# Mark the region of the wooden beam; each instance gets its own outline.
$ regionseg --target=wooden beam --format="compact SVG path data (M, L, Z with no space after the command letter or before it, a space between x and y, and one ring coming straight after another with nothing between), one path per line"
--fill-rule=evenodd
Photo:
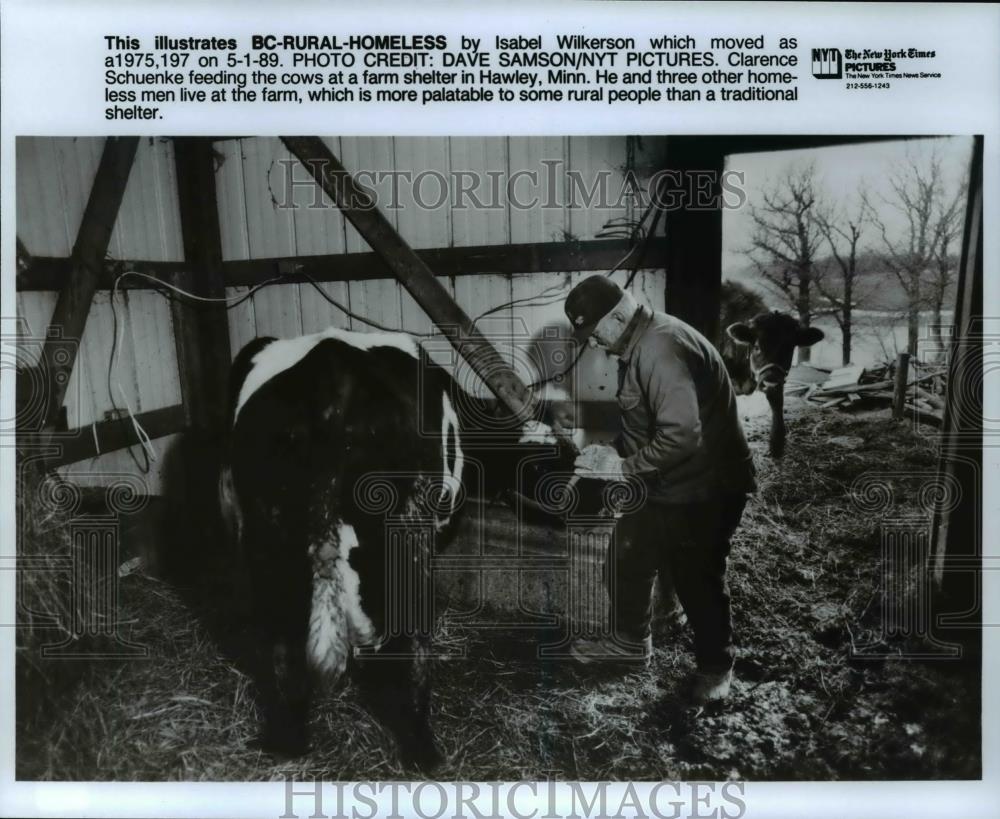
M174 148L185 262L185 269L168 274L169 283L187 292L206 298L225 298L225 288L221 261L222 253L215 180L215 156L210 139L201 137L174 138ZM201 429L218 429L223 425L226 414L228 377L231 360L226 309L223 304L196 303L186 299L173 299L171 309L182 396L189 425Z
M49 397L47 403L46 426L51 427L58 417L74 365L92 300L97 287L104 260L126 187L138 144L138 137L107 137L105 145L72 252L72 274L60 292L51 320L41 356L43 371L47 373Z
M301 162L373 249L381 255L395 276L495 395L516 417L526 418L535 410L535 399L518 376L452 298L427 265L407 244L323 142L317 137L282 137L282 141Z
M60 447L60 453L47 460L47 466L56 467L80 461L140 443L130 417L98 422L91 427L81 428L68 433L62 433L51 441ZM151 439L185 431L185 411L182 404L136 414L136 419Z
M489 273L522 273L604 271L613 268L630 250L628 240L606 239L600 240L473 246L414 250L418 257L439 276L456 277ZM392 270L378 253L371 252L223 261L221 265L226 286L253 286L272 278L281 270L297 270L300 275L290 277L289 282L305 282L305 274L319 282L359 281L393 277ZM71 260L52 257L34 257L28 272L19 283L18 290L33 291L59 290L71 275ZM109 289L119 265L166 281L189 266L185 262L128 261L105 264L99 280L99 288ZM643 259L643 268L662 269L667 265L667 243L663 237L651 239ZM122 289L152 289L154 284L139 278L126 278L118 285Z
M31 260L29 268L19 277L17 291L57 291L66 286L73 276L73 263L71 258L35 256ZM167 282L172 274L184 270L187 266L185 262L135 261L104 260L98 275L97 290L110 290L117 274L123 268L144 273ZM124 278L119 285L119 289L152 289L153 284L137 278Z
M906 141L928 139L939 139L948 135L893 135L879 134L857 135L799 135L777 134L757 134L753 135L701 135L667 138L671 140L693 140L707 153L726 155L794 150L800 150L874 143L889 141Z
M413 251L421 262L438 276L456 277L489 273L521 273L603 271L613 268L630 250L627 240L614 240L555 242L427 249ZM273 277L279 269L291 269L322 282L357 281L395 277L389 263L377 252L230 261L223 263L228 286L252 286ZM644 259L644 266L651 268L664 267L666 263L666 241L661 239L651 242ZM305 276L299 275L289 281L305 281Z
M696 207L698 203L685 202L685 207L666 212L667 265L666 308L668 312L693 326L714 342L718 343L722 256L722 206ZM718 143L704 141L697 137L672 137L667 142L667 169L682 175L682 179L698 181L705 186L696 192L708 202L717 202L721 194L720 178L725 166L725 156ZM678 183L670 181L671 189ZM689 189L685 181L684 190Z

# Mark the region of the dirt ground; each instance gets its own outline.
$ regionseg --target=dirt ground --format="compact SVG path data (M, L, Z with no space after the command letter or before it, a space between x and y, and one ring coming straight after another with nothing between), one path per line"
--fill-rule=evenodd
M535 659L542 633L486 631L443 624L436 644L444 653L465 650L465 658L442 659L435 667L434 726L447 760L435 776L444 780L546 779L589 780L727 779L776 780L979 778L980 774L980 661L906 659L903 655L923 645L918 637L880 639L882 512L867 511L849 496L854 479L870 470L933 471L935 447L920 430L890 420L886 411L856 414L792 408L788 454L778 465L766 458L764 432L756 419L750 426L761 485L734 540L730 574L739 651L734 691L727 703L703 709L688 706L684 682L693 667L689 628L658 621L652 667L623 674L581 671L565 663ZM18 662L18 779L95 780L269 780L287 776L377 780L411 778L396 762L391 740L364 709L350 679L315 705L313 721L314 748L306 759L279 762L251 748L257 727L252 684L177 588L138 572L123 579L121 609L133 640L153 646L149 660L64 663L40 676ZM896 501L906 511L919 511L919 498L900 489ZM866 659L856 655L865 643L889 659Z

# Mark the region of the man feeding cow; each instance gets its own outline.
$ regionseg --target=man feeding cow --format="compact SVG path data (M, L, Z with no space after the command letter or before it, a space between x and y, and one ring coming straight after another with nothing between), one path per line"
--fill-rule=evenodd
M563 444L543 420L506 417L463 389L411 336L401 333L363 333L334 329L284 341L262 337L249 343L234 361L227 450L219 488L224 518L244 557L256 635L254 660L263 720L261 746L278 754L297 755L309 748L308 726L314 685L339 678L355 658L367 698L397 739L403 763L429 772L441 759L429 721L429 646L433 623L428 614L434 591L428 577L432 541L443 548L452 535L467 490L489 499L516 487L528 501L537 497L546 472L568 481L577 448ZM722 359L705 338L677 319L647 310L605 277L593 277L570 292L565 306L579 340L588 340L620 358L622 429L615 447L590 446L576 459L575 470L589 490L626 477L644 482L649 502L633 511L621 511L610 561L613 639L575 642L572 654L581 661L650 657L650 596L656 572L671 573L695 636L698 670L694 696L702 701L726 697L731 679L733 649L725 571L729 542L753 483L753 469ZM598 491L601 502L616 507L612 492Z
M697 668L691 697L699 704L726 698L730 691L734 653L726 567L731 538L740 520L748 493L756 488L752 460L738 416L734 393L720 354L704 336L679 319L638 305L634 297L604 276L592 276L570 291L564 307L578 341L600 348L619 359L618 390L621 430L612 446L595 444L585 448L574 464L579 475L608 480L637 475L646 485L649 499L640 509L620 517L604 570L610 602L610 637L575 641L570 651L580 663L649 660L651 653L652 586L657 573L671 573L680 602L694 631Z

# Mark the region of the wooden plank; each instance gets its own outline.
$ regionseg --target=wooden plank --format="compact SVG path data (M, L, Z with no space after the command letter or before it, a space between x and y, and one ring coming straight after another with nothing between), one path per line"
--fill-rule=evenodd
M347 244L346 233L346 220L338 207L313 181L298 162L285 172L294 174L292 181L306 180L308 185L292 184L290 195L294 207L292 211L296 252L298 259L318 256L335 257L345 253ZM351 325L351 318L324 299L311 282L298 285L303 333L310 333L332 326L349 329ZM349 307L348 287L345 282L318 284L321 290L340 303ZM324 138L324 141L336 155L340 149L340 137Z
M342 329L351 329L351 318L336 306L331 304L318 293L312 284L299 285L302 316L302 331L307 334L318 332L330 327L336 327ZM333 282L331 283L319 283L317 286L332 299L352 310L348 282Z
M860 365L847 365L847 366L835 369L831 372L823 387L827 390L858 384L860 378L864 371L864 367Z
M294 206L291 212L293 220L296 257L337 256L346 252L346 222L338 207L315 184L299 163L295 162L285 175L294 170L288 197ZM325 142L335 154L340 150L340 138L325 138Z
M129 306L129 331L133 337L135 359L138 364L135 374L139 407L144 411L173 405L181 402L181 396L169 301L159 294L141 290L127 291L122 294Z
M508 170L507 139L500 137L454 137L449 140L450 148L450 170L456 186L456 203L451 215L452 223L452 238L450 244L457 247L480 246L505 246L510 244L509 219L503 189Z
M249 257L254 258L292 257L296 253L295 230L293 208L286 205L291 203L286 187L291 157L283 145L276 140L267 138L244 140L242 161L245 197L243 203L245 209L249 242Z
M943 413L936 410L928 405L919 405L908 402L904 402L904 410L917 420L921 422L937 426L941 426L944 420Z
M49 463L56 466L72 463L112 451L139 444L139 440L135 433L132 419L121 418L116 420L102 421L75 431L77 437L61 436L58 440L62 452ZM137 414L135 419L152 439L183 431L185 427L185 409L181 404Z
M393 228L397 227L398 210L388 207L392 200L392 179L386 175L380 182L377 174L395 170L394 147L394 139L390 137L342 137L341 142L341 156L343 166L349 173L362 175L359 181L363 187L374 191L378 210ZM348 217L345 229L346 248L349 253L370 252L372 248ZM390 271L386 270L373 278L391 275ZM326 145L332 151L333 145Z
M173 283L183 290L203 297L224 298L225 292L221 264L221 239L215 177L215 158L211 141L205 138L176 138L174 144L184 255L191 269L173 276ZM190 425L200 429L220 428L226 416L228 375L231 361L226 310L223 304L193 304L186 300L176 299L171 302L180 386Z
M396 225L401 235L413 249L425 247L445 247L451 243L451 193L449 180L448 140L444 137L396 137L394 141L394 158L395 170L409 175L410 181L399 184L397 195L399 207Z
M487 383L494 394L515 416L524 417L533 412L535 402L523 383L510 368L491 344L472 324L470 319L451 297L446 289L426 265L406 244L380 211L372 207L370 199L358 186L340 163L319 139L307 137L282 137L285 143L342 209L348 219L367 241L392 267L395 275L461 354Z
M532 243L506 246L484 245L416 250L416 255L439 276L459 277L495 273L606 271L619 262L629 249L626 240L610 239L586 241ZM232 259L221 263L228 287L249 287L274 277L280 268L295 269L319 282L356 281L384 278L393 275L390 267L376 252L355 253L261 259ZM69 278L72 268L70 260L47 257L33 257L31 266L18 290L29 291L59 290ZM127 267L166 281L189 266L181 262L129 261ZM642 266L652 269L665 268L667 263L667 241L660 237L650 242ZM119 286L124 289L149 289L154 286L150 282L136 278L126 278ZM111 287L114 268L107 264L101 271L98 284L103 290ZM291 275L289 282L304 282L304 275Z
M94 168L89 168L91 178L82 190L67 187L69 183L59 175L62 166L56 146L63 140L37 137L17 137L16 142L16 222L18 235L32 255L50 255L68 258L72 250L73 242L86 202L87 193L92 186Z
M169 261L180 261L183 255L172 141L158 138L142 138L139 143L130 178L109 247L109 256L116 259L139 259Z
M47 292L18 292L17 297L18 337L17 359L18 357L18 367L33 366L38 365L41 352L41 341L50 322L58 294ZM30 344L24 344L28 340L32 340Z
M292 338L303 334L302 311L299 286L294 284L279 284L259 290L252 297L256 322L255 328L257 336L272 336L278 338Z
M42 361L49 378L50 392L48 425L54 423L60 411L76 358L79 342L82 338L92 300L96 290L111 236L124 194L137 148L138 137L108 137L73 248L74 273L60 293L50 325L50 333L43 346Z
M230 346L231 353L233 357L251 340L256 337L256 322L253 298L249 298L227 311ZM244 287L227 288L225 292L227 298L234 298L240 296L245 296L249 289Z
M18 281L18 290L26 292L49 291L60 291L73 278L73 262L71 258L43 256L33 256L29 268ZM170 275L186 268L184 262L128 261L124 263L128 269L143 273L165 281L169 280ZM111 289L115 276L120 270L120 264L102 261L97 276L99 289ZM150 289L154 287L153 283L137 278L125 278L119 285L119 289Z
M171 482L168 473L172 471L174 462L170 452L179 442L184 433L174 433L151 440L150 446L157 458L149 464L149 472L138 473L135 460L143 460L137 447L116 450L59 467L56 471L61 477L82 487L99 488L110 486L120 480L122 476L128 476L130 483L137 483L138 491L142 494L157 496L176 491L176 481Z
M250 243L246 212L243 164L242 156L243 140L230 140L212 146L217 156L216 184L219 215L222 260L242 260L250 257Z
M388 329L400 329L402 322L402 310L399 291L399 283L394 279L381 279L379 280L353 282L349 283L349 295L352 312L377 323ZM378 330L375 326L369 325L358 319L352 319L352 329L364 331Z
M564 314L564 300L572 286L569 273L554 273L540 274L530 273L512 276L512 297L516 303L512 306L513 324L513 349L515 360L515 371L529 384L556 373L566 365L557 363L576 351L572 340L564 340L570 335L570 326Z
M622 171L627 153L626 145L627 137L617 136L588 136L569 138L567 173L569 216L569 231L575 237L583 239L594 239L610 220L623 220L628 216L627 197L621 197L625 177Z
M86 329L80 344L79 362L81 391L79 413L76 418L69 418L70 425L84 425L104 420L106 412L126 409L126 400L134 411L138 411L138 390L136 384L136 365L135 352L131 334L135 324L130 315L124 294L119 293L114 305L122 343L116 354L117 364L108 376L115 334L110 292L100 291L95 294Z
M892 382L887 380L877 382L873 382L869 384L863 384L851 383L835 387L828 387L824 385L816 390L816 395L821 396L839 394L843 395L852 392L880 391L892 387Z
M547 242L509 245L502 247L488 245L417 250L414 255L438 275L455 277L491 273L507 273L593 271L606 271L619 262L629 249L627 241L615 239L572 242ZM376 253L366 252L339 255L288 259L263 259L225 262L227 286L252 286L273 277L282 264L321 281L358 281L383 278L393 275L390 266ZM667 264L667 241L661 237L650 242L642 264L647 268L664 268ZM290 282L303 280L292 275Z
M565 241L569 236L569 220L567 200L567 180L565 172L569 141L567 137L511 137L508 141L509 162L507 195L511 242L516 243Z

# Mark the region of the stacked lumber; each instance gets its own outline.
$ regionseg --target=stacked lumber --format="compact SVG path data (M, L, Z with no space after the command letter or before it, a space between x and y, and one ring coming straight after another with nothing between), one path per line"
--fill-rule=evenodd
M814 378L814 373L823 372L817 368L808 367L803 373L797 373L804 365L793 368L786 383L786 394L799 395L807 402L821 409L868 407L880 405L891 406L894 398L895 362L889 362L874 367L864 368L858 365L850 365L830 371L827 378L821 381ZM904 400L905 409L920 421L940 425L943 421L948 370L942 365L911 361Z

